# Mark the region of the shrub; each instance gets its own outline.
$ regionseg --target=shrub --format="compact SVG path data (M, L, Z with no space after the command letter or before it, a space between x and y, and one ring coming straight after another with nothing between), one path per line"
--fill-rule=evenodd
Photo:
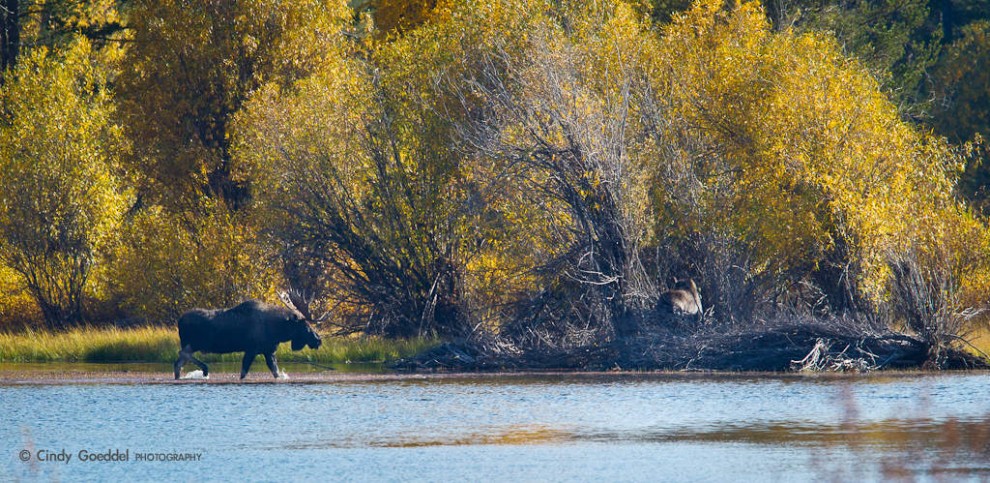
M220 203L215 203L202 214L190 213L172 214L159 207L146 208L129 218L121 234L122 241L113 261L110 277L112 283L111 296L127 313L154 323L172 323L186 310L196 307L213 308L228 307L250 297L273 298L277 279L274 263L256 241L256 231L246 220L246 213L232 213Z

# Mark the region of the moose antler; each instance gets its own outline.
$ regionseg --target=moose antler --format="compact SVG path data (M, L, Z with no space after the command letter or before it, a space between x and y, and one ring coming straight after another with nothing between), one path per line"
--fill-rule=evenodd
M279 298L289 309L297 311L308 321L314 324L318 324L324 321L330 314L329 310L317 318L313 318L310 307L316 298L315 294L308 295L296 289L290 289L287 291L280 291L278 294Z

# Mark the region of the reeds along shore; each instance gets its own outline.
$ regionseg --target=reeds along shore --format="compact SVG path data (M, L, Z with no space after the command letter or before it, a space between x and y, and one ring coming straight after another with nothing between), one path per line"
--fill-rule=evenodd
M64 332L33 330L16 333L0 333L0 362L171 362L175 360L179 345L178 336L174 328L158 327L146 327L126 329L83 327ZM371 362L387 361L410 356L430 348L437 344L433 339L421 338L389 340L377 337L345 338L325 337L323 345L317 350L308 349L293 353L287 344L280 346L276 357L285 362L300 361L324 363ZM203 361L240 361L242 354L237 353L222 355L203 354Z

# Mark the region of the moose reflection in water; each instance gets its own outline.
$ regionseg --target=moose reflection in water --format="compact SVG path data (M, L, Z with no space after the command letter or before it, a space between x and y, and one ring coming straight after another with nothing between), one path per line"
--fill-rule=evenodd
M301 350L306 346L315 349L320 347L321 339L311 326L312 319L308 315L308 310L298 310L284 293L282 297L288 308L270 305L258 300L246 301L232 308L215 310L193 309L182 315L178 322L180 349L178 358L174 364L174 379L179 379L182 366L190 361L197 365L207 377L209 373L207 365L193 356L194 352L219 353L244 352L240 377L244 379L258 353L264 355L268 367L275 378L280 377L275 354L279 343L290 341L293 351Z

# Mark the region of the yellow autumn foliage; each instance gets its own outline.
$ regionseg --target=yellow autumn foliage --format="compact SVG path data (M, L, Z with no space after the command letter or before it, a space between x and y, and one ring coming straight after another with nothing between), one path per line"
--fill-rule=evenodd
M185 311L195 307L230 307L251 296L274 300L278 281L276 266L257 241L257 234L243 218L244 214L232 213L220 203L203 202L209 209L204 213L171 213L159 207L147 208L129 217L121 227L121 244L114 254L108 277L110 281L109 298L124 313L154 324L171 324Z
M102 297L99 274L104 268L105 255L112 249L123 214L133 196L122 178L119 161L128 148L120 127L113 122L114 105L107 89L107 71L92 60L94 54L88 41L78 38L67 51L57 54L41 48L28 52L0 87L0 201L0 262L19 276L18 284L28 292L40 308L49 327L58 328L82 320L84 297Z
M858 268L849 272L863 297L879 302L886 294L889 255L915 244L932 248L944 242L937 233L964 221L954 208L953 187L962 165L960 156L946 144L900 119L897 109L881 91L876 81L860 63L844 56L835 40L825 35L772 31L758 2L745 2L725 7L723 2L703 1L665 27L652 88L669 120L653 145L663 163L675 162L699 172L701 210L689 213L674 200L678 193L655 191L656 203L662 206L656 236L727 227L752 250L754 268L797 279L834 263ZM670 149L679 144L691 149Z
M49 320L79 319L81 299L104 302L110 312L164 323L192 306L222 306L301 282L337 304L341 325L391 335L457 335L516 323L538 304L559 303L549 312L597 337L620 332L610 324L632 314L648 319L670 275L696 277L717 320L745 301L773 310L788 300L826 301L837 311L874 308L890 301L891 259L910 251L924 264L947 272L961 306L982 306L990 292L990 235L985 218L957 198L956 184L974 146L956 146L903 119L875 76L829 35L772 28L759 1L703 0L662 24L652 23L648 1L508 0L370 1L358 15L344 2L255 0L234 2L134 1L120 14L103 1L68 5L64 18L71 26L126 22L125 41L95 49L85 41L26 51L17 70L5 73L0 99L0 320L15 320L35 302ZM43 33L31 18L28 35ZM59 294L58 286L71 286L73 295Z
M141 139L128 163L137 176L144 193L151 201L182 210L197 202L204 191L233 205L242 204L247 196L247 186L230 182L230 124L248 95L256 88L270 82L287 85L313 72L343 39L340 27L351 15L344 2L255 0L231 2L199 2L140 0L128 6L130 28L134 33L119 80L121 112L131 137Z

